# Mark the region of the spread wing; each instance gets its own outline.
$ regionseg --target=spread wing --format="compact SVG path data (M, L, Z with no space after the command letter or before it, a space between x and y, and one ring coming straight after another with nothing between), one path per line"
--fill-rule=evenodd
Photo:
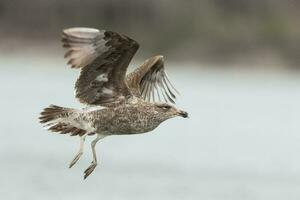
M125 82L125 77L127 68L132 58L138 49L139 47L138 43L127 36L119 34L115 32L90 28L71 28L63 30L62 40L63 44L67 51L64 57L68 59L68 63L73 68L81 68L81 73L75 85L75 94L80 102L93 105L107 105L118 102L130 97L131 93L128 88Z
M161 101L175 103L174 101L176 97L174 93L178 93L177 91L171 83L165 71L163 57L161 56L155 56L145 61L141 66L131 73L127 75L126 81L128 86L132 91L134 95L141 97L147 101Z

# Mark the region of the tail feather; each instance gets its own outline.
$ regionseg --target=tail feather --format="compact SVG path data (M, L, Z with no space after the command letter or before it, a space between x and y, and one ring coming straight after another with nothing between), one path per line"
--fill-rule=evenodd
M64 118L69 116L70 112L72 109L60 107L61 106L51 105L50 106L44 109L41 113L39 119L40 119L40 123L47 123L53 121L57 119Z
M69 117L73 114L75 110L70 108L66 108L54 105L50 105L50 106L46 108L40 113L40 118L39 116L40 123L45 125L44 126L50 131L55 132L59 132L60 134L64 134L71 133L71 136L78 135L83 135L87 132L85 130L72 126L71 124L67 122Z

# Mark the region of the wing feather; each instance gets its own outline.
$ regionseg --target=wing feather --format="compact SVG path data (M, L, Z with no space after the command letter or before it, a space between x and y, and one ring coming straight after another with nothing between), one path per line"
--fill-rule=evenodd
M130 97L131 93L125 82L125 77L128 65L139 47L138 43L127 36L115 32L90 28L71 28L63 30L62 39L63 47L67 49L65 56L72 68L81 68L81 73L75 85L76 95L80 102L93 105L100 105L109 106L109 104L116 103Z
M165 71L164 64L162 56L156 56L147 60L137 69L133 72L127 75L126 81L128 86L134 95L141 97L147 101L161 101L175 103L176 95L174 94L178 93L174 86L171 83Z

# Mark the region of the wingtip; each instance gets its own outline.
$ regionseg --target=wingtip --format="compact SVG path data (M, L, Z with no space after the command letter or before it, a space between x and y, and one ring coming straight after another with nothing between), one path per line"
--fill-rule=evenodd
M164 56L162 55L158 55L155 57L158 57L160 59L164 59Z
M154 58L156 61L160 61L164 62L164 56L162 55L158 55L154 56Z

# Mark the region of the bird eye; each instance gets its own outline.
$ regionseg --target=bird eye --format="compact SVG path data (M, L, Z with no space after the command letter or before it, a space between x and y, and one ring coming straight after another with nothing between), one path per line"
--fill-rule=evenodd
M159 105L161 106L157 106L159 107L163 109L163 110L167 110L171 108L171 106L167 105Z

